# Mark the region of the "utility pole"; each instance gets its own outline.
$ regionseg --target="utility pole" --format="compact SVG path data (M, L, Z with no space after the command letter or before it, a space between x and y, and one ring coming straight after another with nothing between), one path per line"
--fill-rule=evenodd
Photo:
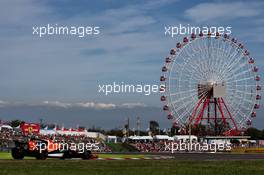
M192 117L190 117L189 122L188 128L189 126L188 131L189 129L188 133L189 131L189 145L190 143L189 148L190 148L192 144L191 132L192 126Z
M127 123L127 137L129 137L130 124L130 120L128 116Z
M137 123L136 121L137 129L137 136L141 135L140 134L140 117L137 117Z
M191 123L189 123L189 139L191 145Z

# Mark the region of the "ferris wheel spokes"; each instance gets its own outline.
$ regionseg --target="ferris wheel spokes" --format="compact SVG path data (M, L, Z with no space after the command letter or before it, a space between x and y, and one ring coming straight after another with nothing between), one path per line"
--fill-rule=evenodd
M219 126L222 125L225 131L218 134L237 133L232 131L238 131L245 128L246 126L250 126L252 118L256 117L256 109L260 108L259 101L261 98L260 93L261 87L259 83L260 77L257 75L258 69L255 65L255 60L249 56L251 54L245 48L243 44L239 43L237 39L233 38L226 34L213 37L208 32L208 35L202 34L198 36L192 34L190 39L185 37L182 43L177 43L175 48L171 49L170 54L165 60L165 64L162 68L163 73L161 80L165 87L165 94L160 98L165 104L163 108L167 113L167 118L179 126L185 126L191 121L192 126L204 125L209 126L213 126L216 134Z

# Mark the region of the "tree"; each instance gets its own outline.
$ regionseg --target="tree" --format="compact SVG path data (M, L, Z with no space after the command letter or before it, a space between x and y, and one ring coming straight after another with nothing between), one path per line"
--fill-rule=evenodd
M123 137L123 131L120 129L113 129L111 130L106 132L107 135L112 135L120 137Z
M171 129L170 130L170 136L178 135L179 133L180 128L177 126L172 125Z
M159 133L159 123L157 121L153 121L153 120L149 122L149 128L153 135L154 134L155 135Z
M52 124L54 123L50 124L47 124L48 128L55 128L56 126L56 124Z
M41 128L45 128L47 124L46 124L42 118L39 119L40 127Z
M199 136L205 136L209 133L208 132L205 125L199 124L196 126L192 126L192 134Z
M262 131L257 129L258 128L255 128L251 127L253 128L248 128L246 132L244 133L247 135L251 136L251 139L257 140L263 138L262 135Z
M76 129L85 130L87 128L84 126L80 126Z
M13 127L17 127L24 121L18 120L13 120L11 121L10 122L10 126Z
M222 120L223 119L218 119L214 122L211 122L209 125L208 131L207 131L208 133L206 134L211 135L222 135L227 131L230 129L230 125L227 121L225 124Z

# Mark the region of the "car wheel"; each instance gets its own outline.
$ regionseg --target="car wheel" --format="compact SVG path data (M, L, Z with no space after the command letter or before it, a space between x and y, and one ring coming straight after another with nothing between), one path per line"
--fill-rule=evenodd
M85 160L91 159L92 155L91 151L87 150L89 151L85 151L82 155L82 159Z
M16 148L12 148L11 153L13 158L16 159L23 159L24 157L24 152L23 148L19 148L15 147Z
M39 160L46 160L48 156L48 152L46 151L42 151L44 152L38 153L36 155L36 159Z
M68 150L64 152L62 159L68 159L72 158L72 155L70 151Z

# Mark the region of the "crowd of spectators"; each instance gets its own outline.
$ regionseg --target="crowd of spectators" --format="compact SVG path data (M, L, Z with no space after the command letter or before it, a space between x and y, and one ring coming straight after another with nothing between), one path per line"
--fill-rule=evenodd
M154 152L152 153L159 152L169 152L171 151L168 146L169 145L172 143L178 143L176 144L180 145L180 142L178 141L173 141L163 140L157 141L157 140L155 141L141 141L131 142L130 144L136 148L139 152ZM237 141L236 143L230 142L229 143L232 148L263 148L264 146L264 141L262 140L260 140L256 142L244 141L240 141L242 142ZM195 142L197 141L191 143L196 143L202 145L203 145L204 142ZM185 142L181 141L181 143L185 143L185 145L188 145L190 143L187 141ZM184 150L184 149L180 151L196 151L194 150Z
M163 152L167 151L165 149L165 144L169 142L167 141L159 141L155 142L152 141L148 142L139 142L131 144L135 147L135 148L141 152Z

